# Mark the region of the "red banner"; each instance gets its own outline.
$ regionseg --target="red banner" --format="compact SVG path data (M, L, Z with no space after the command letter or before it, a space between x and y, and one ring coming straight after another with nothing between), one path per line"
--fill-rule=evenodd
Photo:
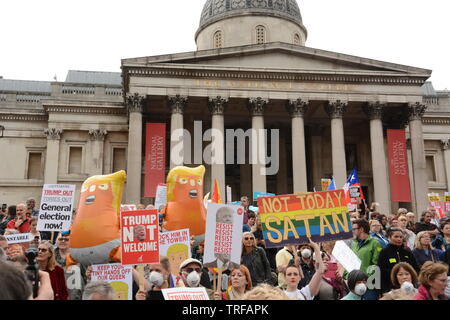
M151 210L129 211L121 212L122 249L122 265L131 265L155 263L159 263L159 244L158 211L155 209Z
M150 198L155 198L158 184L164 184L165 180L166 150L166 124L160 123L146 123L146 146L145 169L145 179L144 196Z
M406 134L405 130L398 130L388 129L387 132L388 154L390 175L391 193L392 201L397 202L412 202L409 175L406 141Z

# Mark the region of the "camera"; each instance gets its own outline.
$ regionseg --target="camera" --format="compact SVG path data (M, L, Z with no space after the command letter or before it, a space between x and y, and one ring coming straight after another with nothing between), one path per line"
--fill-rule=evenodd
M32 284L33 288L33 298L37 297L38 293L39 285L39 267L36 262L36 258L38 254L38 252L35 248L31 248L25 251L25 255L28 261L28 264L25 270L26 275L28 279Z

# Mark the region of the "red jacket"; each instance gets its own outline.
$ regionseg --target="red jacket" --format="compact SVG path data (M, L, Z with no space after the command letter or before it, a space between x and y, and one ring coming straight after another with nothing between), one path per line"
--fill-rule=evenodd
M414 300L432 300L432 298L427 288L422 285L418 287L418 293L415 295ZM448 300L448 298L444 295L442 295L437 298L440 300Z
M30 219L26 219L19 227L16 227L15 224L17 220L17 218L16 218L12 220L7 224L7 229L15 229L19 231L21 233L26 233L30 232Z
M54 292L54 300L68 300L68 293L65 276L64 273L64 269L56 265L54 271L44 270L49 273L51 282L51 285Z

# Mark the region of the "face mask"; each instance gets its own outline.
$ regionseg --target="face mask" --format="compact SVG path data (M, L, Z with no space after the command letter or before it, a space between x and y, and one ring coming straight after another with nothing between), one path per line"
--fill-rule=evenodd
M366 285L361 283L355 286L354 293L358 295L358 296L362 296L366 293L367 289Z
M409 293L414 292L414 287L412 283L408 282L404 282L401 287L402 290Z
M310 258L312 253L311 250L307 249L305 249L301 251L301 253L302 257L308 259L306 258Z
M160 272L152 271L149 276L149 279L150 283L157 287L161 287L164 282L164 278L162 274Z
M186 279L189 287L197 287L199 285L200 281L200 277L198 273L194 271L192 271L187 277Z

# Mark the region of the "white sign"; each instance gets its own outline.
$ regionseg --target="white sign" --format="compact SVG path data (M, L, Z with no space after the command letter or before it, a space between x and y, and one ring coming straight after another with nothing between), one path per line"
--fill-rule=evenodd
M209 203L207 209L207 215L205 239L205 249L203 261L205 267L210 267L226 269L230 270L239 267L241 259L243 227L243 218L244 210L242 206L238 205L227 205L223 204Z
M192 288L186 287L183 287L179 288L161 289L165 300L209 300L209 298L205 288L204 287Z
M70 229L72 220L72 216L76 185L46 184L43 189L40 206L37 229L39 231L65 231Z
M232 188L230 186L226 186L227 198L227 200L226 198L228 204L231 204L232 202Z
M167 204L167 186L161 184L157 186L155 201L154 207L159 211L161 207Z
M109 283L113 288L115 293L115 300L133 300L132 295L133 291L132 284L133 283L132 272L133 266L126 266L119 264L103 264L101 265L92 265L91 281L105 281Z
M33 237L31 233L21 233L23 234L5 235L5 239L6 238L8 244L26 243L29 242L33 241Z
M332 254L340 264L344 267L347 272L350 272L354 270L359 270L361 266L361 261L355 253L346 245L344 241L337 241L334 248L332 252Z

